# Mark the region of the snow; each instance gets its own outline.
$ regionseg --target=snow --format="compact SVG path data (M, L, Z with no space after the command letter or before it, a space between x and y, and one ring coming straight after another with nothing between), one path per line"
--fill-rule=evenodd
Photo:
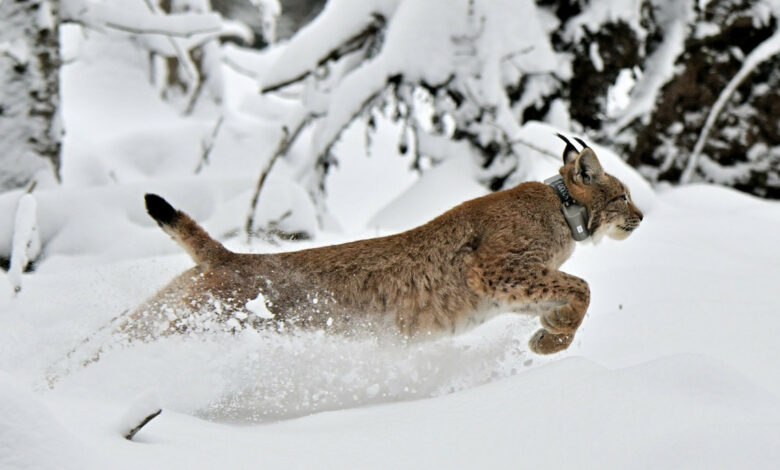
M328 175L327 209L345 230L326 231L300 178L310 157L302 147L276 163L260 198L258 227L292 210L285 229L305 229L315 238L306 241L246 240L240 234L255 181L277 143L280 117L291 110L267 98L243 99L256 90L254 79L239 79L226 70L228 112L208 164L195 176L201 145L214 128L214 116L180 116L157 98L141 68L144 59L121 41L98 36L79 45L78 60L63 69L66 146L62 187L35 188L36 219L43 252L34 272L21 274L23 289L14 297L7 274L0 274L0 468L148 469L262 468L776 468L780 453L780 357L777 344L780 266L776 235L780 229L780 204L709 185L654 189L609 149L589 142L608 172L625 181L646 219L628 240L579 245L563 269L588 281L593 295L589 312L570 350L547 358L529 353L526 340L538 327L538 319L505 314L463 335L407 345L380 336L343 338L318 332L283 334L245 330L235 334L220 331L127 345L104 333L114 317L134 308L192 263L144 212L143 193L157 192L188 213L232 250L264 252L298 249L399 231L421 222L462 201L485 193L472 159L457 145L430 138L420 145L437 146L446 158L423 174L410 171L410 158L396 155L398 127L380 119L367 157L359 124L348 130L336 148L341 166ZM562 145L554 133L569 130L529 121L512 136L535 147L516 146L524 163L522 179L541 180L557 172ZM0 256L10 255L21 190L0 194ZM85 339L105 347L99 361L86 366L68 353ZM157 406L164 410L130 442L121 435ZM254 56L253 70L263 70L276 53ZM259 296L246 307L262 315L264 302ZM566 110L556 109L557 121L566 123Z
M443 163L428 171L409 188L396 199L380 210L369 222L367 226L382 230L389 230L395 232L409 229L422 224L452 207L465 200L484 195L488 192L473 179L474 163L467 152L454 155ZM451 192L451 188L459 189Z
M684 49L684 42L687 36L687 30L695 18L694 8L690 1L662 2L654 8L654 14L661 29L663 39L647 59L645 68L640 79L632 90L628 106L611 116L614 120L609 126L609 130L614 135L638 117L648 115L655 104L658 93L663 86L675 73L675 62Z
M11 40L0 43L0 54L9 56L17 65L27 65L30 59L30 52L25 41L18 39Z
M594 69L598 72L602 72L604 68L604 64L600 54L597 41L590 44L589 53L590 59L594 66Z
M358 35L373 21L375 13L389 18L397 6L399 0L378 0L372 1L356 0L329 1L318 17L296 34L296 39L284 49L283 54L270 68L263 81L265 89L306 74L316 69L321 59L332 53L331 44L340 44ZM345 11L350 13L345 15ZM324 41L325 36L328 40Z
M51 5L48 1L43 1L40 5L38 13L36 20L36 25L38 29L45 30L53 30L56 26L52 12Z
M260 318L267 319L273 319L274 317L273 313L270 312L267 307L266 302L262 294L258 293L257 297L247 302L245 306L248 311Z
M248 467L261 460L268 468L417 468L433 466L515 468L518 461L531 466L732 468L741 465L771 469L779 454L774 444L780 435L779 371L775 340L778 300L770 295L780 275L774 235L780 227L780 206L724 189L701 185L655 192L635 183L617 157L595 146L606 168L628 182L646 217L638 232L624 242L603 241L599 246L581 245L565 269L590 281L593 297L590 312L571 350L551 359L531 356L524 345L535 324L521 317L503 316L461 337L414 345L396 345L373 339L342 339L313 333L287 336L246 331L238 335L215 334L201 338L173 338L108 351L97 364L73 370L50 390L40 386L47 366L118 311L138 303L188 264L185 255L113 261L100 255L91 262L76 257L45 262L35 274L26 274L25 288L17 299L5 302L0 319L0 368L12 385L2 384L8 403L15 407L2 427L15 426L14 441L0 437L0 454L10 468L43 465L71 455L77 468L102 468L109 454L114 468L209 468L214 465ZM466 199L480 189L468 180L468 159L453 158L421 178L394 205L399 222L404 204L411 219L437 212L448 201L427 201L434 196ZM127 444L118 431L123 417L141 395L154 389L164 412ZM546 125L524 128L544 148L560 150ZM557 163L538 155L539 173L547 174ZM112 235L126 241L133 238L110 221ZM30 451L43 443L54 449L49 456ZM150 227L152 237L168 243L163 234ZM392 221L387 208L375 220ZM335 235L321 234L322 243Z

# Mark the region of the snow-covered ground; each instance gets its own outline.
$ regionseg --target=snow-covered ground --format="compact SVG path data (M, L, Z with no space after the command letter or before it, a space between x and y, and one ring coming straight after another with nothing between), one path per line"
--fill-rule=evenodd
M309 333L286 336L246 331L241 334L169 339L107 351L99 362L83 368L64 359L67 352L119 313L138 304L192 262L143 213L142 194L159 191L234 249L261 251L301 248L387 233L414 225L484 190L473 181L469 160L456 155L420 178L404 170L410 162L387 150L398 129L380 124L369 160L362 155L363 135L358 126L344 135L337 149L342 165L330 176L328 204L341 231L316 231L313 213L303 190L291 183L296 172L295 154L275 167L258 212L271 221L290 207L297 209L287 228L314 231L314 241L248 245L230 232L242 226L255 180L276 134L275 126L233 114L203 173L191 175L199 160L201 137L210 134L213 125L207 117L180 118L140 85L146 78L126 73L143 60L120 45L87 43L64 74L66 138L64 187L36 190L36 219L45 257L32 273L22 275L20 293L15 297L6 274L0 271L0 468L395 468L777 468L780 452L780 350L775 337L780 328L780 249L780 205L711 186L652 189L608 150L595 147L607 170L625 180L646 217L639 230L626 241L579 246L563 269L589 281L593 295L589 313L570 350L548 358L527 352L526 339L537 327L535 319L504 315L462 336L409 346L374 338L345 339ZM0 249L11 244L18 193L0 194ZM529 122L521 137L558 154L561 148L550 127ZM558 163L528 149L528 178L541 179L554 173ZM121 436L138 416L160 405L164 411L130 442ZM51 389L46 379L54 369L61 376Z

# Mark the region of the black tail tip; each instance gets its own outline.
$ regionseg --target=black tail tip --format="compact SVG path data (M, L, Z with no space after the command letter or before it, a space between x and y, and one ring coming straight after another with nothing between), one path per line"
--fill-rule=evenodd
M170 225L173 221L176 215L176 210L166 201L161 197L155 194L147 193L145 196L145 202L148 214L161 225Z

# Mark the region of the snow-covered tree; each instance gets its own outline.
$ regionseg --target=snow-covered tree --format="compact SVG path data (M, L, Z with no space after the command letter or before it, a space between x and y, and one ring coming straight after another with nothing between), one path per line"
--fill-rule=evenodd
M415 154L415 161L437 162L455 149L473 152L483 171L477 177L493 190L523 178L521 143L513 138L516 127L528 120L542 120L586 134L616 149L653 181L686 182L704 180L732 186L764 196L780 197L780 138L776 124L780 62L777 43L779 0L538 0L494 1L330 0L321 14L292 39L263 81L266 94L302 82L302 101L313 130L313 151L321 179L336 158L330 150L343 129L356 118L365 119L370 130L378 112L405 123L398 147Z
M553 37L556 50L573 53L572 80L559 91L568 101L575 126L617 149L651 181L687 182L701 180L732 186L762 196L780 198L780 130L777 126L780 76L780 39L778 35L780 4L777 0L717 0L539 1L556 14L562 24L561 32ZM621 96L628 89L628 97Z
M674 65L674 74L664 84L651 112L645 115L641 127L634 124L620 132L635 142L630 148L633 163L653 179L684 183L701 180L727 185L762 196L780 198L780 87L780 1L753 1L713 0L699 11Z
M40 178L51 180L58 172L60 164L61 133L58 116L59 102L59 68L60 64L59 43L57 31L59 2L44 0L19 0L15 1L0 1L0 16L2 23L0 30L0 133L3 139L0 157L0 191L25 186Z
M452 153L452 142L462 150L472 152L484 171L478 177L496 190L520 167L514 148L520 118L557 80L568 78L568 65L553 50L547 36L550 18L538 9L532 0L434 0L423 2L411 0L331 0L318 17L294 36L263 80L264 93L270 93L303 81L302 101L304 112L314 127L312 146L313 163L320 169L319 184L335 158L331 150L343 130L358 117L365 118L371 131L373 114L381 113L404 124L399 144L400 151L414 153L417 166L424 160L436 163Z

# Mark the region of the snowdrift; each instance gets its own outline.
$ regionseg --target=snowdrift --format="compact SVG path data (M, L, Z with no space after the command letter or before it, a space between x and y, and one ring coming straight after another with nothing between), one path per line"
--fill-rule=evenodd
M775 294L780 276L780 205L709 185L652 189L614 153L593 145L606 169L626 182L646 218L634 235L622 242L605 240L599 245L580 244L563 270L588 280L593 295L589 312L570 350L545 359L526 352L527 337L538 327L536 320L505 314L462 336L407 347L372 338L346 339L311 333L285 336L256 333L180 337L108 351L99 362L84 368L76 364L50 389L46 373L80 342L118 314L139 304L192 262L143 214L143 192L159 192L189 213L232 249L260 251L295 249L388 233L413 226L484 190L471 177L471 162L457 153L420 177L406 170L410 162L385 149L365 160L359 128L346 132L338 148L341 165L329 178L328 210L347 232L328 230L338 225L319 221L304 188L296 183L301 155L294 152L274 169L257 211L262 223L292 211L283 228L315 235L309 242L246 243L237 233L247 214L254 179L278 136L278 124L236 112L225 125L228 131L201 175L191 176L203 138L215 123L202 117L182 118L160 104L135 68L145 58L120 44L86 40L77 61L65 69L62 82L70 101L64 116L67 130L63 187L36 189L36 223L43 255L34 272L21 275L22 290L15 296L7 275L0 271L0 468L160 468L596 468L775 468L780 457L780 352L775 333L780 330L780 298ZM0 194L0 257L10 253L20 192ZM130 442L121 436L138 403L151 395L164 411ZM517 136L556 156L562 151L553 127L527 122ZM525 179L541 180L557 172L559 161L529 148L523 156ZM381 122L374 136L374 150L395 148L398 131ZM232 86L229 103L242 102L241 93L256 93L256 84L225 76Z

